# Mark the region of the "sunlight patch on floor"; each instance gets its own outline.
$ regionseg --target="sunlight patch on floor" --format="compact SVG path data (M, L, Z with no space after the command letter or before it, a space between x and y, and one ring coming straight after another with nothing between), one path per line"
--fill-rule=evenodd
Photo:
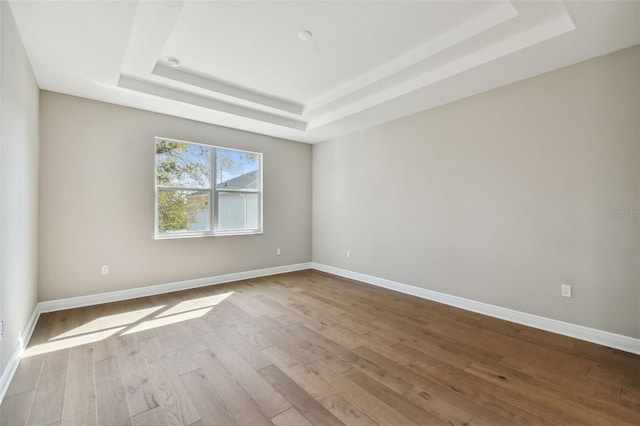
M215 307L208 307L200 309L177 314L170 316L159 317L157 318L144 321L123 332L122 335L126 335L149 330L160 327L166 326L201 317L205 315Z
M161 327L201 317L205 315L217 305L234 293L232 292L222 294L198 298L181 302L159 314L153 319L143 321L121 334L126 335Z
M110 315L108 315L98 318L52 338L49 340L54 340L67 338L85 334L94 333L98 331L112 329L116 327L125 326L132 324L155 312L160 310L166 306L164 305L142 309Z
M207 314L216 306L231 296L233 292L219 294L182 301L170 307L163 305L129 311L100 317L51 338L45 343L35 345L24 350L21 356L24 358L93 343L103 340L115 335L126 335L149 330L199 318Z
M93 333L85 334L65 339L56 340L52 340L45 343L28 348L22 353L22 358L25 358L74 347L97 342L105 339L125 329L127 327L118 327L108 330L103 330Z
M173 315L206 307L212 307L220 303L234 293L232 292L231 292L198 298L181 302L175 305L158 315L157 318Z

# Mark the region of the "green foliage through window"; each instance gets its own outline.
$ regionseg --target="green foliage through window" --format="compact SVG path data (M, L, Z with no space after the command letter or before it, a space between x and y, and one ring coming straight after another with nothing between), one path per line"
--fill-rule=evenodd
M212 219L217 219L216 228L226 233L235 231L242 232L259 232L261 227L261 154L157 138L155 142L156 204L156 234L163 235L186 233L212 234ZM232 203L228 201L231 194L235 194L237 201ZM212 201L218 204L217 210L213 210ZM213 177L215 177L215 187L213 187Z

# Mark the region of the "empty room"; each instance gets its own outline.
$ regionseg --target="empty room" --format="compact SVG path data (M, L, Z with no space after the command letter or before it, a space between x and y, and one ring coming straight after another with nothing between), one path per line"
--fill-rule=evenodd
M0 426L105 425L276 425L640 425L640 1L435 0L431 1L312 1L0 0Z

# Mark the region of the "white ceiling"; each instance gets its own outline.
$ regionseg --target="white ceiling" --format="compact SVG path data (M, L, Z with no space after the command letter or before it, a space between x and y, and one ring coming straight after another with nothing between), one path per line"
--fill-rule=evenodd
M178 1L50 1L14 0L10 3L40 88L225 126L310 143L322 141L640 43L640 1ZM313 32L313 39L303 42L296 36L301 29ZM180 67L169 67L167 57L179 58Z

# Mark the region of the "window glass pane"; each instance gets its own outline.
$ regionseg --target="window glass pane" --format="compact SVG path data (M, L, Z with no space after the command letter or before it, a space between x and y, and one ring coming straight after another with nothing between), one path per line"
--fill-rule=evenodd
M216 148L216 188L221 189L232 189L257 190L259 187L259 169L260 161L259 154L233 150Z
M156 185L193 188L210 188L211 164L210 158L211 152L211 148L206 146L178 142L168 140L156 139L156 158L155 162L156 170Z
M252 230L259 229L259 194L255 193L218 192L218 230L222 231L239 230Z
M210 191L196 191L164 189L159 188L157 194L158 234L167 234L185 232L201 232L210 231Z

